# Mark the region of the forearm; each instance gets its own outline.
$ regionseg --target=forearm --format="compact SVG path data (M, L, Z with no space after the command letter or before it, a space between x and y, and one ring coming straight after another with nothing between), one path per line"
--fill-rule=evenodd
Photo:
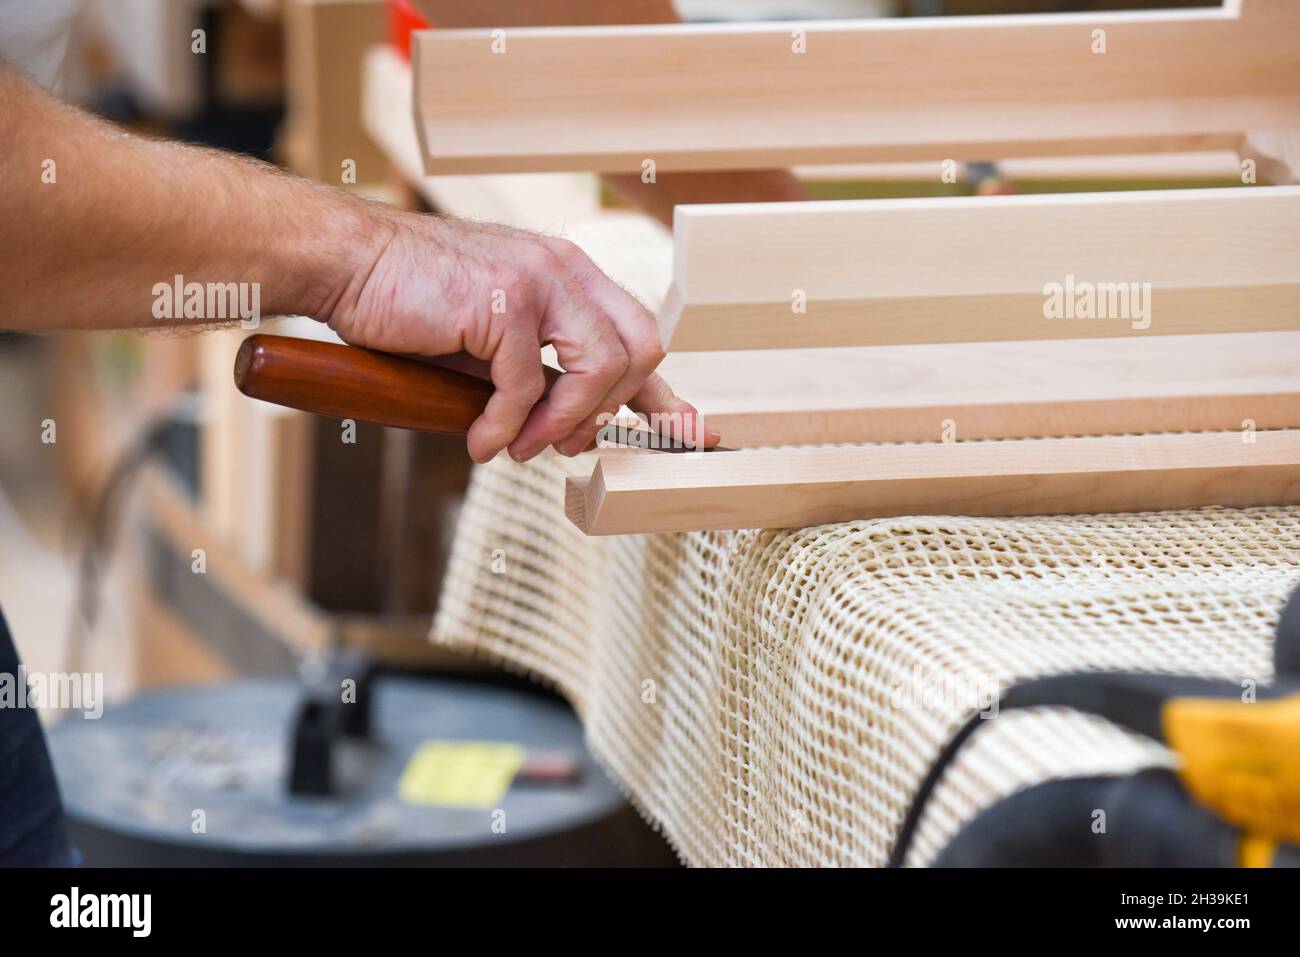
M358 269L357 257L367 255L381 238L383 219L371 205L333 189L290 177L264 164L216 151L134 137L71 107L59 104L0 66L0 328L28 329L132 327L218 321L225 316L161 301L156 286L182 283L245 283L256 290L261 314L322 314Z

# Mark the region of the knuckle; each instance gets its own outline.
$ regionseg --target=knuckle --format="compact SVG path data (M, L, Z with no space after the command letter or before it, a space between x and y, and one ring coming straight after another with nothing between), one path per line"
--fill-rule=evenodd
M522 259L529 271L535 275L546 276L552 275L560 270L562 266L562 259L554 250L545 243L540 241L530 243L522 255Z
M530 407L538 402L546 392L546 380L544 375L539 373L528 377L527 381L521 384L519 390L520 397L527 402Z
M649 338L648 350L650 355L653 359L656 366L660 364L667 356L667 349L662 339L658 333L656 328L656 333Z
M529 287L529 281L526 273L510 263L499 267L493 277L494 286L505 292L507 296L513 297L520 294Z
M611 351L602 355L595 360L593 370L598 377L606 379L619 379L627 373L631 365L631 360L626 352L620 350L616 352Z
M568 239L556 239L551 246L552 251L562 263L570 267L586 267L591 265L590 259L580 247Z
M638 371L648 374L660 364L666 356L666 352L658 336L648 336L635 344L635 350L637 361Z

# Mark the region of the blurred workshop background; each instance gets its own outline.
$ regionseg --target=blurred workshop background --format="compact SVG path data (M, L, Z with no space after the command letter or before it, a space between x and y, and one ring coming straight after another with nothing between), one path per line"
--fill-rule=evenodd
M470 465L460 439L359 426L355 446L342 446L337 422L244 399L231 385L231 359L243 331L207 334L109 333L0 337L0 599L30 671L103 673L107 695L128 718L94 723L50 713L56 758L80 843L90 863L360 860L411 863L672 863L675 857L589 761L578 725L558 698L429 644L427 634ZM242 151L312 177L410 208L441 209L456 186L422 177L407 153L363 122L363 97L404 101L400 69L410 27L424 21L430 4L407 0L89 0L68 56L62 95L130 129ZM800 171L817 197L1084 188L1103 176L1109 188L1152 185L1152 171L1096 162L969 166L963 181L945 186L905 165ZM990 0L676 0L687 20L852 18L1212 5L1195 3ZM507 855L464 809L475 803L421 779L420 767L443 779L457 761L504 767L519 840ZM334 713L338 676L387 683L367 721ZM1236 161L1209 158L1157 175L1187 185L1231 184ZM607 208L619 202L590 175L556 175L550 202L581 193ZM514 748L443 755L442 740L489 742ZM368 736L389 745L381 754L346 758L346 744ZM277 320L304 335L326 335L310 319ZM179 816L164 789L195 796ZM366 54L388 44L387 68ZM197 30L203 31L204 54L192 52Z

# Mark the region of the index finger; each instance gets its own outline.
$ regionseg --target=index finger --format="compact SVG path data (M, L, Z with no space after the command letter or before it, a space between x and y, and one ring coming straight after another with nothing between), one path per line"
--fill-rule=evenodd
M718 445L721 440L721 433L704 421L704 417L692 404L678 397L664 379L657 373L651 373L641 388L628 403L630 408L647 419L652 431L672 438L681 443L709 448Z

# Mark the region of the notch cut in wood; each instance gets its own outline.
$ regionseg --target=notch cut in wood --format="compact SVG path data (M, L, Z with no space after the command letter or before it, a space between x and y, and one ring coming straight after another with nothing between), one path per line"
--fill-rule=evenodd
M673 284L660 311L661 332L669 351L815 347L1300 330L1300 187L1241 187L1215 189L792 203L679 206L676 213Z
M642 173L644 160L653 160L657 170L734 169L821 163L933 161L949 160L1236 148L1248 131L1300 128L1300 5L1286 0L1232 0L1220 9L892 19L854 21L425 31L415 34L416 114L427 173L589 171Z
M713 455L655 456L623 450L600 454L591 476L567 479L566 516L590 535L735 529L803 527L855 519L919 515L1007 516L1151 511L1217 506L1236 508L1300 503L1300 430L1283 430L1248 434L1230 432L793 449L744 450Z

